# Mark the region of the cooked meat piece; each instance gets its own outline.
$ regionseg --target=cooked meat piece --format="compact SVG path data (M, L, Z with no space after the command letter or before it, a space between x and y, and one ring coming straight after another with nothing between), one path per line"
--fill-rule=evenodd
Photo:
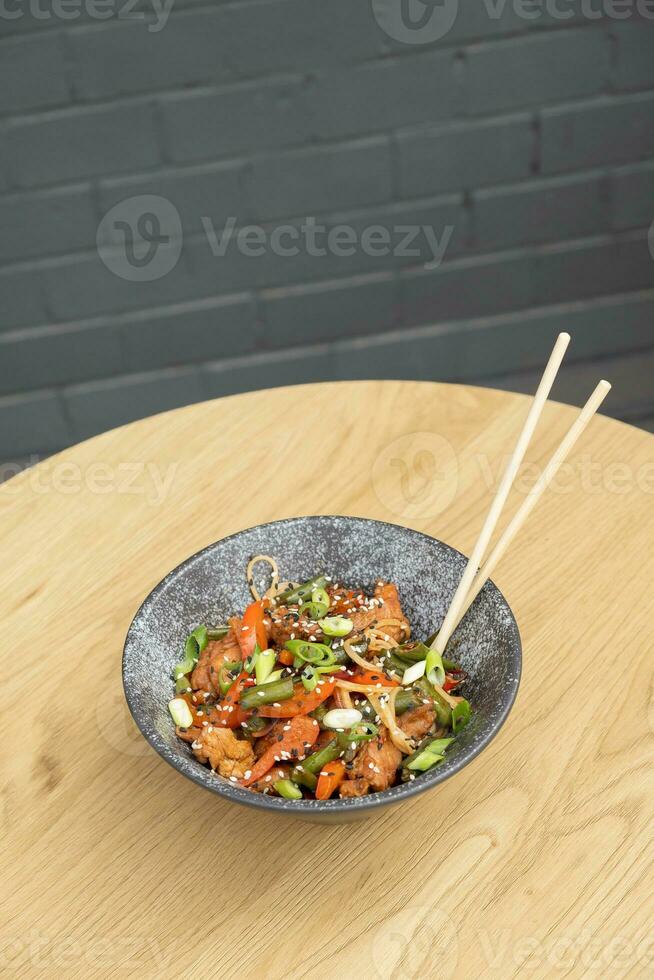
M330 603L329 616L340 615L349 618L368 600L364 593L329 585L326 590L330 599Z
M201 729L196 727L191 727L187 729L176 726L176 733L178 737L190 743L194 742L198 738L201 733Z
M360 797L366 795L370 787L370 785L367 780L361 779L355 779L349 780L347 779L341 784L339 794L341 798L351 798Z
M422 739L431 729L435 719L435 715L433 707L429 704L422 704L407 711L397 719L398 726L408 737L418 741Z
M408 626L408 622L402 610L396 586L391 583L378 583L375 589L375 599L379 600L371 608L366 607L355 613L352 617L355 632L360 632L368 627L384 620L393 619L399 620ZM381 629L397 643L408 638L409 634L408 630L404 630L400 627L386 626Z
M235 776L242 779L247 771L253 768L254 762L254 754L250 743L246 740L238 740L231 729L209 726L201 729L192 746L196 758L202 763L209 762L210 766L221 775L226 777Z
M280 606L269 611L266 618L270 620L270 634L273 644L280 649L291 638L307 640L311 642L322 642L324 637L322 631L316 622L309 620L306 615L300 616L297 606Z
M234 630L230 629L223 639L209 641L200 656L197 664L191 676L191 685L194 690L209 691L212 695L219 691L217 673L224 662L235 662L241 660L241 654Z
M386 789L394 783L397 770L402 760L402 754L390 739L386 728L382 725L379 729L378 736L369 741L365 742L355 757L353 766L348 775L351 780L365 779L375 791Z

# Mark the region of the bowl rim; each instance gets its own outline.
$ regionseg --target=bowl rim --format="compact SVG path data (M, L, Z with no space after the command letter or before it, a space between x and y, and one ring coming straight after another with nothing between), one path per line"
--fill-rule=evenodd
M255 792L217 776L213 782L206 782L207 768L200 764L187 772L178 765L178 755L173 750L155 743L153 735L141 721L141 713L126 676L126 667L135 628L141 616L181 571L221 544L251 531L302 521L328 521L339 520L394 528L439 544L467 561L467 556L441 539L407 526L377 519L350 515L299 515L266 522L241 529L216 540L189 556L173 568L153 587L140 604L131 621L124 642L121 668L123 691L131 715L141 734L158 755L182 776L190 779L204 789L231 802L270 812L282 812L308 817L317 814L333 814L366 811L382 806L395 804L426 791L453 777L477 757L496 737L514 706L522 677L522 643L519 629L514 613L504 595L491 579L481 592L495 593L502 600L509 617L510 640L513 662L508 696L494 718L491 730L465 753L455 759L447 769L437 768L422 774L420 778L360 797L346 799L312 800L288 800Z

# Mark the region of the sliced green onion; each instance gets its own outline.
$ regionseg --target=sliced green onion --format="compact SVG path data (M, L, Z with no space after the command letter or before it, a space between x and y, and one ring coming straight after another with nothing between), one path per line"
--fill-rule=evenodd
M287 799L295 800L302 799L303 794L297 785L289 779L281 779L273 782L273 787L279 795Z
M353 620L340 616L333 616L324 618L319 620L318 624L325 635L327 636L340 638L348 635L353 630Z
M234 678L230 670L228 664L223 664L218 671L218 682L220 690L222 696L226 695L234 683Z
M456 705L451 714L451 723L453 732L456 733L462 729L469 721L472 713L470 703L464 699Z
M263 684L272 672L276 661L276 654L272 649L267 649L259 652L255 656L255 674L257 682Z
M405 670L402 676L402 685L410 685L412 684L425 674L425 661L418 661Z
M284 668L280 668L272 672L262 683L267 684L273 683L281 679L284 674Z
M314 587L311 592L310 601L304 601L300 607L300 614L305 614L313 621L317 621L326 615L329 609L330 601L329 596L323 587Z
M327 583L326 578L322 575L315 577L300 585L289 589L275 597L276 604L293 605L298 604L310 598L314 589L323 588Z
M314 621L320 620L327 612L329 608L327 604L311 601L302 603L299 609L299 614L307 616L309 620Z
M428 654L425 663L425 673L430 683L443 687L442 686L445 680L445 671L441 655L437 650L431 649Z
M309 642L302 640L288 640L285 645L286 649L297 659L311 664L315 666L320 666L333 665L336 661L335 655L327 645L313 642Z
M193 716L187 702L181 698L175 698L168 702L168 708L175 725L181 728L190 728L193 724Z
M338 737L343 746L347 746L354 742L370 741L379 734L379 730L376 724L368 721L361 721L353 726L347 733L341 733Z
M221 639L225 637L229 631L230 627L226 626L221 626L213 628L207 628L207 636L208 640L217 640Z
M363 716L361 712L353 708L352 709L334 708L327 712L323 719L323 723L327 728L334 729L349 729L363 721Z
M208 640L208 631L206 626L198 626L187 638L185 642L184 659L173 668L173 678L177 681L180 677L191 673L196 666L200 653L206 648Z
M287 700L293 696L294 690L293 681L291 677L287 677L276 682L254 686L245 690L240 697L239 704L245 710L251 710L260 706L274 703L274 702Z
M312 602L326 605L328 609L330 604L330 599L328 594L326 590L322 587L314 587L311 594L311 598Z
M316 687L318 682L319 676L314 668L310 664L306 664L300 676L303 686L307 692L312 692Z
M175 686L175 693L178 694L189 692L191 691L190 677L187 675L181 675L176 679Z
M404 761L403 768L413 771L424 772L443 760L446 749L453 740L451 737L447 739L435 739L430 741L406 759Z

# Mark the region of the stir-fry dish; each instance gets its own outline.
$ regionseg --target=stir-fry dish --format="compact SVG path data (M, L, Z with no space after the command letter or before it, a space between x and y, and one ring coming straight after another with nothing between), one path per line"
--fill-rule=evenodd
M394 583L378 581L372 595L346 587L322 574L304 583L280 583L276 561L268 556L255 556L248 565L247 575L254 602L220 627L197 626L187 639L183 659L173 670L176 694L168 704L179 737L190 743L195 757L218 775L257 792L293 800L361 797L413 779L440 763L458 731L470 720L470 703L455 692L466 679L465 671L430 647L433 637L422 642L413 638ZM262 596L255 587L252 570L263 560L272 567L272 584Z

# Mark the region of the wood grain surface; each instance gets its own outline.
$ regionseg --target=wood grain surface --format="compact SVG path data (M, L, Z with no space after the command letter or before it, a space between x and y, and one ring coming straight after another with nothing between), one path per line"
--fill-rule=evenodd
M654 438L617 422L597 417L494 577L515 610L524 643L524 674L516 706L494 742L460 774L434 791L362 823L332 829L253 812L213 797L174 772L141 740L123 702L120 667L123 637L142 598L169 569L202 546L244 527L287 516L330 513L368 516L416 527L469 552L527 410L526 397L478 388L395 381L302 386L254 393L192 406L110 432L48 460L0 487L0 607L3 631L1 974L31 977L462 978L653 976L654 968L653 882L653 734ZM549 404L509 504L503 525L574 417L574 408Z

